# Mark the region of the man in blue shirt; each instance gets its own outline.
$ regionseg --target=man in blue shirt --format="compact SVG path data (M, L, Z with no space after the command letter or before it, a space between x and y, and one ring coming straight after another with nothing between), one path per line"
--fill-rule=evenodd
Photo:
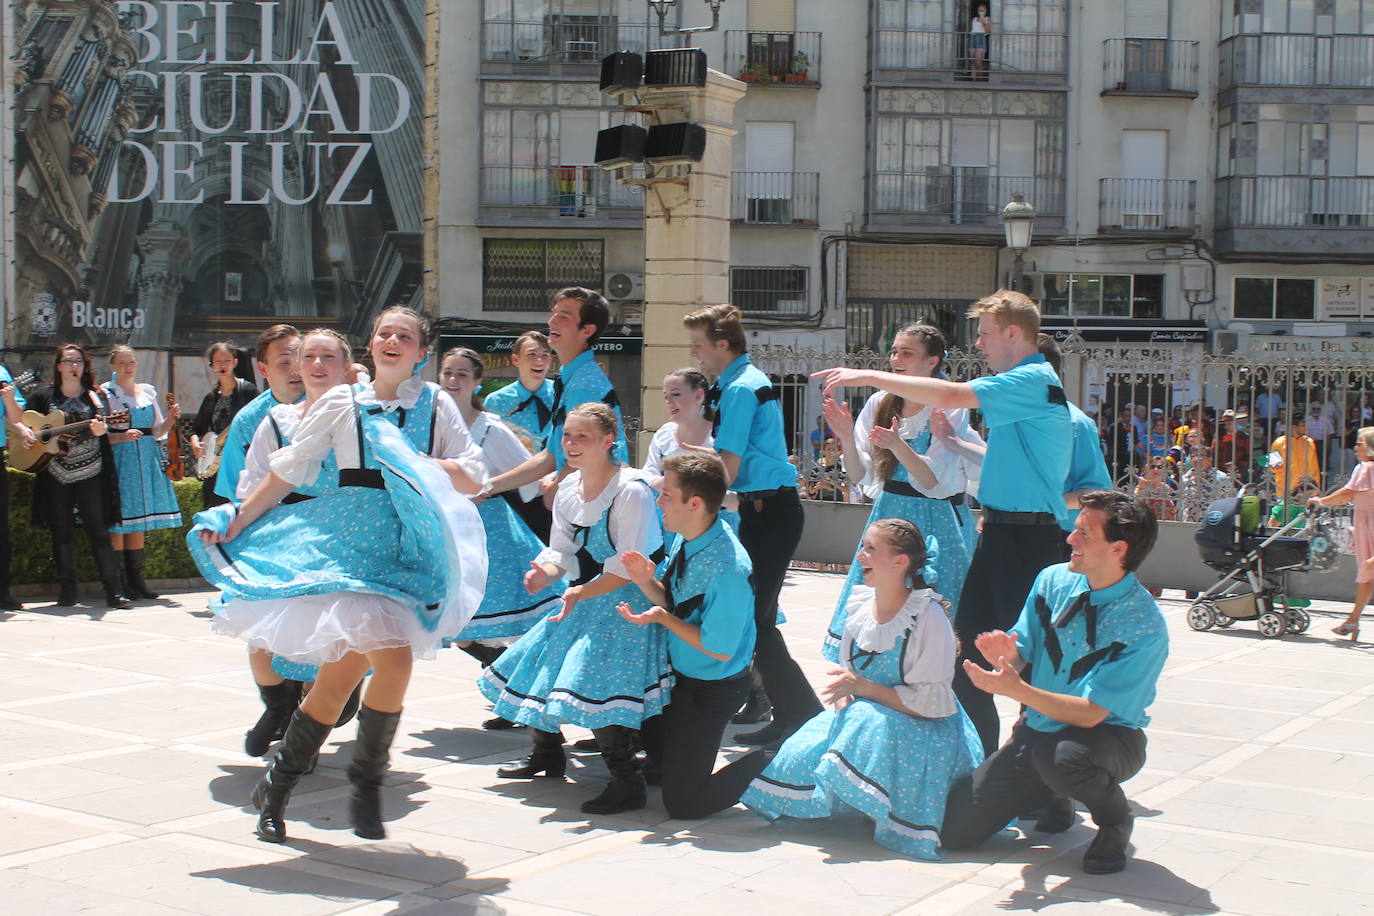
M1167 626L1152 597L1133 574L1154 544L1158 524L1146 505L1118 491L1097 489L1080 495L1081 513L1069 538L1071 561L1049 567L1039 575L1011 632L996 630L978 635L975 647L993 668L990 672L968 659L962 665L976 688L1022 703L1024 710L1006 744L950 789L941 836L946 848L966 848L983 842L1020 814L1033 808L1050 807L1036 829L1057 833L1073 825L1073 800L1082 801L1099 828L1082 861L1086 873L1109 874L1125 868L1133 818L1121 784L1140 770L1145 760L1147 713L1168 655ZM1029 664L1029 681L1021 674Z
M635 583L656 606L635 615L626 603L619 606L623 617L638 625L658 624L668 629L668 652L676 677L666 713L645 723L641 733L650 760L660 765L663 802L671 818L697 819L734 805L750 782L767 766L767 754L756 752L712 773L726 724L748 696L751 683L749 668L755 645L754 600L749 556L733 532L717 515L727 487L725 464L715 455L681 452L664 459L662 491L658 501L665 529L681 534L662 580L654 579L655 564L641 554L631 552L622 558Z
M1113 482L1107 467L1101 444L1101 436L1095 421L1072 402L1067 402L1073 427L1073 443L1068 475L1064 484L1064 496L1069 514L1060 518L1060 527L1066 532L1072 532L1078 515L1078 497L1087 490L1113 489ZM1038 348L1057 376L1062 376L1062 352L1054 338L1042 332L1038 336ZM1066 544L1064 554L1068 553Z
M548 325L548 339L561 364L560 376L554 381L554 399L549 434L543 450L515 468L492 478L479 495L485 497L501 493L544 478L545 503L550 505L558 482L565 476L565 460L561 442L564 423L568 411L583 403L599 401L611 407L615 413L619 428L611 457L622 464L628 463L628 451L619 399L608 377L595 362L593 349L610 321L609 304L599 292L579 287L569 287L554 293Z
M10 569L12 554L10 541L8 472L5 457L5 449L7 445L7 430L4 423L0 423L0 610L23 610L23 604L12 595L10 588ZM0 366L0 399L3 399L5 419L17 429L24 440L25 447L31 446L35 439L31 431L20 423L22 411L28 405L15 384L13 377L7 368Z
M295 403L305 396L297 357L300 341L300 331L288 324L277 324L260 333L255 346L256 369L268 387L236 413L229 427L224 434L226 438L213 490L217 495L237 505L239 501L236 491L249 447L258 427L275 405L283 403Z
M933 407L980 409L989 434L978 497L983 506L982 532L966 578L955 621L963 658L968 658L977 633L1009 627L1040 570L1063 559L1061 521L1068 513L1063 488L1069 475L1073 438L1070 414L1060 379L1038 351L1039 313L1033 301L1020 292L1001 290L973 304L968 316L978 320L977 344L993 374L962 383L883 372L838 368L818 372L828 394L841 387L873 386ZM993 697L973 687L960 668L955 670L955 693L976 727L987 755L998 745L999 721Z
M691 313L683 320L691 340L691 355L716 382L708 396L708 407L715 410L714 446L725 464L729 488L739 493L739 539L748 552L754 570L754 604L757 635L755 665L774 710L774 721L760 730L738 737L747 744L778 745L821 710L821 705L797 663L791 657L776 623L778 599L784 579L804 526L804 514L797 489L797 470L788 460L789 453L778 392L765 374L750 363L740 309L730 305L716 305Z

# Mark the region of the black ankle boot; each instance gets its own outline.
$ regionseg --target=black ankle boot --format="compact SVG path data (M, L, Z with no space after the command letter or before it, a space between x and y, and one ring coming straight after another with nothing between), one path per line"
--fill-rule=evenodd
M499 777L513 779L533 778L542 775L555 778L562 778L566 771L566 758L563 748L563 736L557 732L552 733L530 728L532 743L532 753L523 760L499 767L497 773Z
M1045 808L1035 825L1035 830L1044 833L1062 833L1072 828L1075 822L1075 809L1073 800L1066 796L1055 796Z
M769 720L772 709L771 704L763 687L762 681L756 671L751 671L752 677L751 691L745 705L730 719L731 723L739 725L761 723Z
M485 645L475 642L465 645L459 645L460 650L477 660L484 668L489 666L506 651L504 647Z
M1126 866L1128 859L1128 848L1133 825L1133 816L1128 815L1117 823L1106 826L1099 826L1097 833L1086 851L1083 861L1083 869L1086 873L1096 875L1114 874L1123 870Z
M645 808L646 802L646 786L636 755L639 748L638 730L621 726L607 726L593 731L601 747L602 755L611 774L611 780L601 794L581 805L581 812L589 814L606 815Z
M145 557L144 548L124 550L124 561L125 581L127 589L125 593L131 598L148 600L159 598L159 594L151 590L146 583L143 573Z
M369 839L386 839L386 831L381 818L380 790L389 758L389 750L394 740L401 713L381 713L362 705L359 711L359 728L353 756L348 772L353 788L351 803L351 814L355 835Z
M252 794L252 804L261 813L254 832L266 842L281 843L287 839L284 818L285 807L292 791L300 779L309 769L331 730L329 725L317 722L297 707L283 738L277 756Z
M75 605L77 601L77 576L74 544L54 544L54 554L59 573L60 589L56 604L60 606L69 607Z
M278 684L269 686L257 685L265 708L258 721L245 735L245 753L255 757L262 756L268 749L272 741L282 736L284 731L299 703L302 688L298 681L286 680Z
M125 596L122 565L116 557L113 549L107 544L93 546L93 554L105 589L106 605L111 608L120 609L128 609L133 607L133 603Z

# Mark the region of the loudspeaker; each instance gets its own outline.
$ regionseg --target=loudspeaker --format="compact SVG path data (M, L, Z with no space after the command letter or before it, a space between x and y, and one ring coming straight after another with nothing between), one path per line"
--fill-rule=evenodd
M639 54L631 52L617 52L604 57L601 62L600 86L601 92L617 92L632 91L639 88L644 69L644 62Z
M644 148L644 159L659 165L702 161L705 149L707 132L703 126L689 121L651 126L648 132L647 142Z
M649 87L704 87L706 83L707 67L707 57L703 50L695 48L655 50L647 52L644 62L644 86Z
M648 134L644 128L633 124L624 124L598 131L593 161L600 167L609 169L644 161Z

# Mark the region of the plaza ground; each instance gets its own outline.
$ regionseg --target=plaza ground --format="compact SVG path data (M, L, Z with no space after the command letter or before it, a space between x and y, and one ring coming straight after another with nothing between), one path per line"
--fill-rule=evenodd
M510 782L495 778L495 765L525 752L525 734L480 731L487 708L474 686L475 662L454 649L417 666L384 797L391 839L377 843L354 838L347 823L347 767L355 725L340 729L291 801L288 846L257 842L247 799L263 764L242 754L242 733L261 711L240 643L210 633L205 592L184 592L125 611L33 605L0 621L0 898L10 914L307 914L625 913L986 913L1007 911L1285 914L1374 912L1374 891L1365 872L1374 856L1374 647L1330 637L1341 607L1319 603L1310 633L1267 641L1249 624L1198 634L1187 629L1181 592L1163 602L1174 644L1150 726L1148 766L1126 786L1136 808L1135 858L1124 874L1093 878L1078 867L1093 828L1085 821L1057 837L1006 831L982 849L933 862L905 859L875 844L861 818L768 825L739 807L701 822L668 821L652 789L649 808L629 815L587 818L576 809L606 776L594 754L575 757L567 781ZM814 684L826 678L818 640L842 580L834 574L793 572L783 596L789 642Z

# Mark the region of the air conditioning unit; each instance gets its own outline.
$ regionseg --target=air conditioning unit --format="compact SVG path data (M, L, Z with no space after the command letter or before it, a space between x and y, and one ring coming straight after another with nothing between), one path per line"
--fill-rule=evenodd
M1030 298L1038 302L1042 301L1045 295L1044 284L1044 275L1040 272L1025 272L1023 275L1023 284L1027 294Z
M606 298L613 301L620 300L633 300L642 301L644 296L644 274L634 274L622 272L608 273L605 278L604 291Z
M1211 353L1219 355L1248 352L1250 345L1250 334L1242 331L1228 330L1215 330L1213 334Z

